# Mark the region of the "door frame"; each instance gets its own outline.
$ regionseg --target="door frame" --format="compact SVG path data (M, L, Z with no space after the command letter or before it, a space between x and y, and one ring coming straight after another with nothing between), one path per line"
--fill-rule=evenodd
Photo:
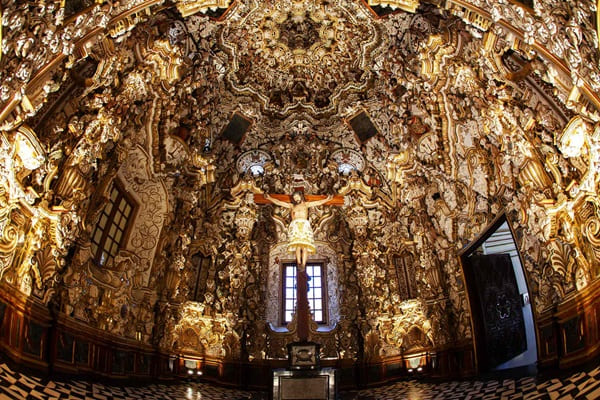
M506 211L501 211L494 219L475 239L464 247L458 252L458 256L463 280L467 294L467 302L471 318L471 322L473 346L475 357L476 370L480 373L489 370L487 364L487 360L483 359L485 352L485 342L483 336L483 320L481 314L480 307L472 307L476 302L478 297L472 283L472 277L470 269L470 265L466 262L466 258L478 248L490 237L495 233L502 224L506 222L510 230L521 265L531 305L537 353L539 358L539 338L536 311L533 305L528 275L519 246L515 239L515 232L510 221L506 215Z

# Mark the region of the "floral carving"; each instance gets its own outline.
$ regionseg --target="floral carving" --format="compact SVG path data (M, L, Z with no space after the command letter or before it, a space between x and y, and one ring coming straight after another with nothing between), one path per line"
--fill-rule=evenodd
M311 337L323 344L324 355L350 360L371 361L469 342L472 333L458 253L503 212L513 228L537 314L548 312L570 294L584 289L599 276L600 219L598 194L600 153L598 45L593 2L536 1L533 13L515 2L445 0L434 4L395 1L369 3L399 6L402 10L377 19L362 2L234 2L126 0L96 4L66 19L62 1L4 5L0 95L0 281L45 306L55 300L65 317L83 321L95 328L155 345L164 352L185 352L230 360L263 360L285 357L285 345L295 339L294 321L287 331L278 327L278 267L286 255L288 211L254 204L253 193L290 193L298 187L311 194L338 194L345 198L339 208L314 210L310 220L327 270L330 319L327 329L311 328ZM90 237L106 203L107 189L117 178L139 205L126 240L111 264L101 268L92 261ZM400 301L400 286L392 260L406 253L414 271L416 299ZM252 121L238 143L221 135L236 112ZM363 111L377 131L369 140L358 137L349 121ZM217 21L203 14L213 4L229 10Z

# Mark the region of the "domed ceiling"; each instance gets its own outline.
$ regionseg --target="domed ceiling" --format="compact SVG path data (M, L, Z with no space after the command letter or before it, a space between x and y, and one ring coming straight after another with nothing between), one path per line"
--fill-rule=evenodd
M262 112L278 119L294 113L306 113L315 118L335 114L341 104L347 104L366 92L369 82L373 80L372 65L384 49L380 47L382 27L374 21L367 8L356 2L338 2L322 3L291 1L239 4L230 11L226 24L218 34L219 41L229 56L226 79L233 92L240 95L249 95L260 104Z
M202 97L215 96L202 110L189 110L191 120L211 109L210 132L202 132L214 143L213 155L225 150L229 157L236 157L220 139L225 137L229 121L235 116L242 118L249 127L233 141L236 154L258 149L282 152L282 142L301 150L293 158L311 159L308 148L303 148L303 142L315 144L313 138L321 141L330 151L311 150L318 153L317 162L306 167L306 162L279 168L289 160L271 160L277 170L290 171L287 175L302 174L306 191L325 190L315 183L322 182L319 171L331 160L330 153L338 149L355 152L355 163L345 163L347 168L367 173L364 166L381 189L391 196L391 187L386 175L386 164L389 152L399 152L402 141L417 140L439 122L425 108L425 98L414 100L411 95L421 90L419 49L424 47L429 35L439 31L441 16L439 9L425 7L422 13L395 12L381 20L369 6L359 2L235 2L219 21L209 22L199 14L185 18L185 24L171 40L189 51L194 76L208 75L219 85L217 94L214 86L203 92ZM423 141L422 155L436 162L443 157L438 139L430 137ZM206 124L185 123L193 131ZM291 187L289 182L277 188L283 191ZM196 54L203 51L211 55L197 58ZM188 90L198 85L191 78ZM409 130L402 122L413 121ZM311 179L310 168L314 168L316 175ZM191 95L201 94L197 88Z
M599 274L599 220L597 190L600 137L597 129L600 81L594 3L543 2L527 5L516 2L398 1L222 1L181 0L170 3L137 0L91 4L70 17L59 1L47 6L7 5L3 18L12 29L4 31L0 98L2 102L1 231L0 278L43 304L53 301L66 316L107 332L151 343L167 351L187 351L239 359L242 349L250 359L285 358L283 350L294 334L270 331L266 322L278 325L276 280L286 253L288 214L280 208L255 204L253 193L289 193L297 186L312 194L344 195L344 206L312 209L311 223L334 286L329 333L312 332L330 357L357 359L361 340L370 359L430 346L445 346L471 337L470 316L457 254L503 212L514 229L537 313L544 313L570 293L582 289ZM130 231L113 262L102 269L93 261L90 237L116 180L138 204ZM400 255L412 266L419 296L404 302L394 264ZM415 326L421 333L416 341L408 333Z

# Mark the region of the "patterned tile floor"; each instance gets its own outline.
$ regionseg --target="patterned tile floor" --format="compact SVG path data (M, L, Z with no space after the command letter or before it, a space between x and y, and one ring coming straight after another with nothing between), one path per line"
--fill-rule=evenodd
M564 378L544 379L537 379L533 377L527 377L516 379L489 380L481 381L457 381L437 383L421 382L415 380L398 382L393 384L373 389L359 391L352 394L342 395L343 400L444 400L453 399L476 400L506 399L541 400L587 400L600 399L600 366L586 372L578 372Z
M579 372L560 379L537 379L533 377L514 379L433 383L417 381L403 381L373 389L341 393L341 400L430 400L463 399L468 400L514 399L535 400L539 399L558 400L600 399L600 366L585 372ZM132 399L236 400L240 399L263 400L269 397L264 393L227 389L203 383L184 383L173 385L153 384L140 387L127 387L111 386L79 380L73 380L69 382L51 381L13 371L6 363L0 363L0 400L9 399L93 399L105 400Z

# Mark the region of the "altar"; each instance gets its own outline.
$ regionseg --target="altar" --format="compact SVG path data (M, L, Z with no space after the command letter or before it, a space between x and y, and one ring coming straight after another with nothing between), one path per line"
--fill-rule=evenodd
M332 368L324 368L315 370L300 370L278 369L273 371L272 400L335 400L337 395L336 390L336 370Z
M313 342L303 341L288 344L288 369L278 369L273 371L272 396L272 400L335 400L337 393L336 370L332 368L320 368L320 344Z

